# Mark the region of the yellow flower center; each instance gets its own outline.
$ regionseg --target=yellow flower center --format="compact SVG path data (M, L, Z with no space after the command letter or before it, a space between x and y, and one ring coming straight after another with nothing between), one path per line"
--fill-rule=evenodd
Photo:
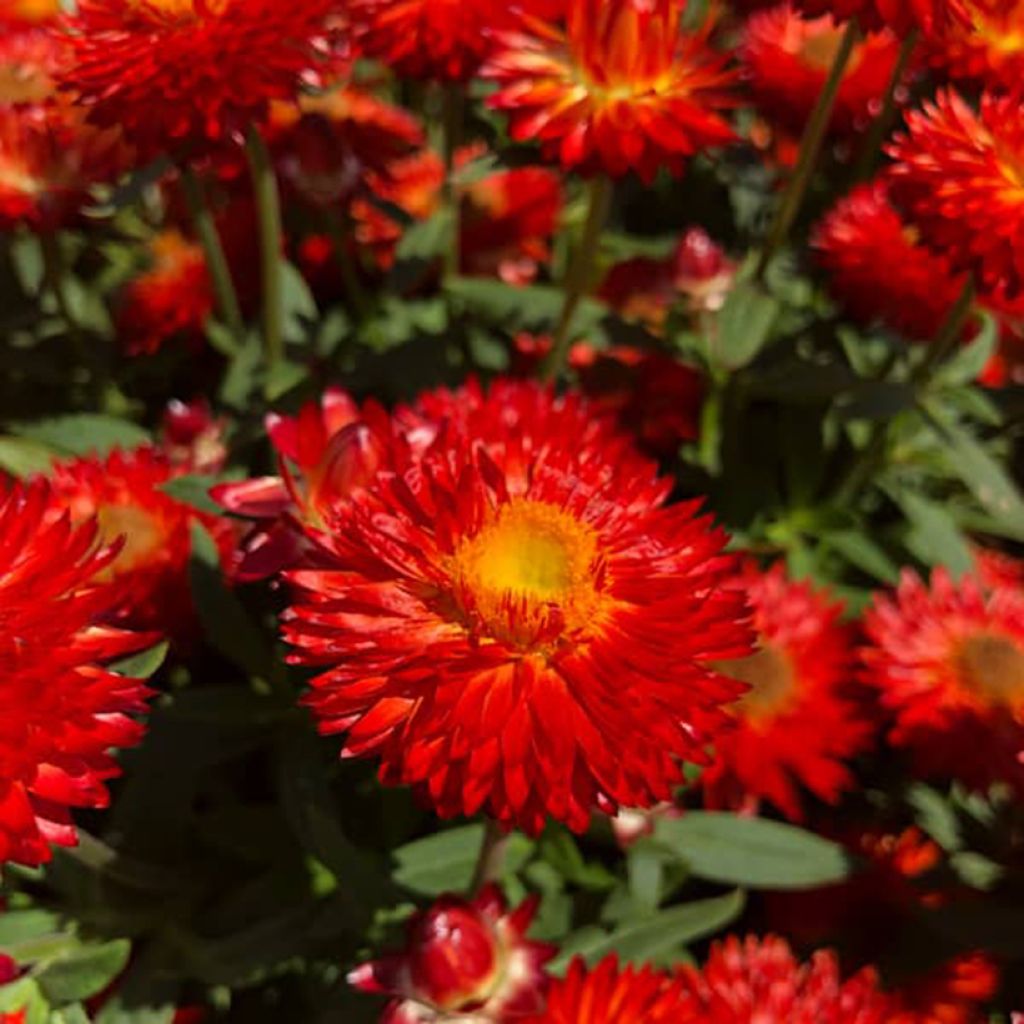
M156 560L164 539L164 533L156 517L148 511L136 505L102 505L97 512L100 537L105 544L111 544L123 537L123 544L116 558L98 577L102 581L107 581Z
M1024 647L1018 642L1006 636L997 634L980 634L965 639L960 646L956 658L961 681L970 692L993 704L1008 707L1024 705Z
M37 67L16 61L0 64L0 104L19 104L40 102L46 100L53 92L53 85L48 75Z
M756 722L770 719L783 712L790 703L795 694L796 675L790 658L785 652L766 642L757 652L745 658L726 660L715 664L716 669L723 674L748 684L751 688L735 706L742 718Z
M183 21L204 17L221 17L230 6L231 0L132 0L137 7L147 9L166 18Z
M14 0L12 13L19 21L38 23L57 17L61 12L61 6L59 0Z
M556 505L528 499L516 499L500 507L476 535L460 543L453 556L453 573L464 611L491 637L524 647L553 640L554 636L577 630L591 622L600 602L600 563L596 531Z
M843 33L841 29L835 28L809 34L802 42L800 48L800 55L806 64L816 69L827 70L833 66L840 44Z

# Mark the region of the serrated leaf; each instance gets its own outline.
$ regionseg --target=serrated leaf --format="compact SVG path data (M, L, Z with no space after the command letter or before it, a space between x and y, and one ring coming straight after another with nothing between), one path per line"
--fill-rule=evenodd
M587 932L584 937L563 948L550 967L557 973L565 968L574 955L581 955L588 964L593 964L610 953L616 953L622 962L639 963L648 961L663 962L664 958L680 950L685 944L716 933L738 917L743 909L746 898L740 889L723 896L697 901L666 909L625 925L610 933Z
M52 1003L61 1003L85 999L103 990L126 966L131 948L129 940L116 940L107 943L80 946L72 953L50 963L36 973L35 977L45 997Z
M701 812L693 811L677 819L658 821L654 837L683 861L694 875L711 881L767 889L795 889L812 888L840 881L851 873L851 861L845 850L837 844L795 826L759 818L742 817L724 812Z
M115 447L132 448L151 442L151 436L146 430L135 423L106 415L83 413L13 424L9 429L16 435L47 446L67 455L85 455L94 452L102 456Z
M751 363L768 341L780 309L778 301L759 284L752 281L745 281L737 284L729 294L715 321L717 333L711 347L710 359L714 365L733 370L741 368Z
M470 884L484 835L484 826L478 823L453 829L449 829L407 844L394 851L393 855L397 866L393 874L394 881L409 890L422 895L435 896L445 892L463 892ZM508 838L503 868L504 874L511 874L518 870L530 855L534 845L521 833L512 833Z

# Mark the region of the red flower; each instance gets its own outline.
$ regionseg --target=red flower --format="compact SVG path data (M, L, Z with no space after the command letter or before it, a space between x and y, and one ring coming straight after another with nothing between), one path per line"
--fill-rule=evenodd
M684 991L680 981L666 972L656 970L649 966L619 968L615 955L608 955L592 969L587 969L582 959L574 958L564 979L552 979L549 988L547 1008L542 1012L523 1024L689 1024L690 1018L684 1011L686 1004Z
M0 107L44 103L52 99L55 91L54 76L64 57L65 51L58 37L42 28L31 26L5 28L0 38ZM3 15L0 11L0 26L3 26Z
M216 538L226 559L233 546L233 529L228 521L203 513L170 497L160 488L184 470L174 468L159 450L145 446L128 451L115 450L104 458L89 456L55 464L50 476L54 509L69 510L74 523L95 518L101 537L110 544L124 538L116 555L103 569L102 578L118 596L115 621L143 628L156 628L176 635L187 632L193 618L187 567L191 549L190 530L193 523L203 524Z
M0 501L0 668L4 689L4 712L0 722L0 860L35 866L50 859L50 844L74 846L77 836L68 811L72 807L105 808L109 798L104 781L119 773L110 748L131 746L140 740L143 728L129 716L144 712L148 692L140 682L114 673L106 665L150 644L154 639L99 624L108 618L117 595L102 583L118 549L96 547L97 526L93 520L72 528L68 516L49 516L52 500L44 481L25 486L15 485Z
M316 529L322 526L326 517L375 474L385 454L385 442L392 432L387 413L373 402L361 408L345 391L330 387L319 402L306 403L295 418L270 412L264 420L268 436L277 454L281 475L216 486L210 494L230 512L258 521L242 546L233 575L242 582L265 578L287 567L318 563L315 552L303 534L303 525Z
M15 29L27 26L42 25L55 20L60 15L62 8L59 0L0 0L0 26L10 27Z
M944 89L920 110L906 115L907 132L897 136L888 149L895 162L890 169L893 198L920 230L922 242L948 257L954 269L973 272L981 290L1015 299L1024 285L1024 248L1018 244L1024 233L1024 119L1018 100L983 93L978 114L952 89Z
M83 123L79 112L63 103L0 106L0 230L11 230L23 224L37 231L50 231L65 225L76 218L87 201L90 188L96 184L113 180L125 164L126 156L116 131L98 131Z
M351 0L350 15L358 46L364 55L382 60L403 77L465 83L475 75L492 48L491 31L509 23L510 4L501 0Z
M882 705L893 715L889 741L912 752L920 772L958 778L980 789L1000 779L1024 790L1024 767L1016 757L1024 744L1024 593L1020 588L986 587L970 574L955 584L944 569L934 571L930 589L912 572L906 570L894 595L879 595L864 619L870 645L863 653L866 682L877 688Z
M662 166L678 177L687 159L701 150L731 142L734 132L720 114L735 104L728 90L735 76L725 69L725 59L708 48L705 31L698 35L681 34L679 27L683 5L679 0L568 0L567 27L525 16L522 31L498 33L498 47L482 73L498 82L501 89L487 100L492 108L509 112L511 136L518 141L539 141L547 158L557 159L564 168L622 176L633 170L648 184Z
M870 729L848 692L852 665L851 632L841 621L843 606L806 583L789 580L781 563L763 574L750 565L736 582L751 602L760 649L747 659L718 664L719 670L751 686L735 709L737 729L721 736L716 745L716 759L701 778L710 805L729 806L750 798L767 800L794 821L803 818L800 789L808 790L820 799L833 803L854 783L846 763L867 744Z
M815 953L807 963L798 962L783 939L771 936L760 939L750 936L743 940L731 936L723 942L715 944L703 969L683 968L682 974L695 1004L690 1016L679 1015L679 1022L698 1024L889 1024L888 1001L881 992L874 971L866 969L843 982L834 953L824 950Z
M346 731L345 756L380 756L383 782L411 785L445 817L486 810L503 825L537 833L549 816L582 830L594 807L611 814L620 806L647 806L667 798L683 778L681 760L704 760L703 744L726 717L720 706L737 696L737 688L707 668L708 661L746 654L749 635L740 623L742 598L718 586L730 562L720 555L726 536L696 515L696 502L664 507L670 486L586 405L572 395L560 399L533 385L500 383L484 398L473 391L433 396L419 405L422 418L441 424L434 443L421 455L396 449L393 467L338 510L321 540L338 569L291 573L296 599L285 620L285 637L299 649L293 660L323 668L308 699L325 733Z
M733 282L737 267L726 255L723 249L701 228L693 227L685 231L672 255L666 259L635 258L615 265L609 271L599 290L599 296L626 318L639 320L651 331L659 334L672 307L678 304L691 313L714 312L720 309Z
M886 1024L984 1024L989 1018L980 1006L995 996L1000 980L1000 973L990 956L981 951L959 955L922 977L900 988L897 995L895 1011Z
M488 885L471 901L452 895L441 896L428 910L416 914L409 922L406 946L402 952L359 966L348 975L349 983L364 992L381 993L396 997L387 1007L383 1020L387 1024L420 1024L467 1019L494 1021L518 1020L543 1006L546 982L544 965L554 953L554 948L525 938L538 904L533 898L509 913L504 897L496 885Z
M830 15L838 21L845 21L855 17L865 32L887 28L891 30L901 38L915 28L922 28L926 31L933 31L946 24L950 17L951 0L798 0L797 7L811 17Z
M191 474L205 474L217 472L223 467L227 454L224 438L226 424L223 419L214 417L205 398L200 398L188 403L173 398L168 404L161 420L160 447L175 469L182 469Z
M1021 81L1024 74L1024 5L1018 0L956 0L957 17L949 19L946 24L926 38L927 50L931 63L954 77L997 91L1012 91Z
M202 248L174 229L168 229L155 236L149 243L152 267L128 283L122 294L117 316L118 333L129 355L154 354L169 340L176 338L192 341L201 337L206 321L213 311L215 302Z
M997 550L977 547L974 550L974 570L979 580L984 586L995 589L1003 587L1024 589L1024 561Z
M740 53L751 87L756 105L773 120L797 135L802 131L824 86L842 37L843 27L828 16L803 20L787 2L752 14L745 25ZM843 76L830 125L835 134L845 136L865 127L877 113L890 82L899 51L899 41L890 31L871 33L855 46Z
M69 23L75 59L62 78L88 109L91 120L102 126L118 126L146 160L162 153L190 156L226 142L238 142L251 123L265 121L271 99L293 99L303 82L320 80L326 45L326 19L331 7L329 0L308 0L292 4L271 0L81 0Z

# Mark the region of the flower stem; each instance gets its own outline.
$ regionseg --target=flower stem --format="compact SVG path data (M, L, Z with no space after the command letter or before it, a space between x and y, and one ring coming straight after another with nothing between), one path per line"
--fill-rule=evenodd
M458 275L461 265L460 238L460 200L455 179L455 158L462 136L464 116L464 95L461 87L457 82L444 86L442 102L443 148L445 171L443 194L443 204L450 220L448 244L445 251L444 271L446 278Z
M192 168L186 165L181 170L182 191L193 222L194 229L204 253L206 263L220 316L237 342L241 342L244 336L244 323L230 270L202 185Z
M859 34L859 29L855 19L850 19L844 31L830 71L803 134L796 166L787 186L769 236L763 249L755 273L755 279L761 280L771 260L785 241L802 205L816 167L843 76Z
M918 397L925 390L939 368L958 345L975 300L975 289L972 276L968 276L960 295L949 311L937 335L929 347L927 354L909 379ZM852 501L871 477L884 463L889 437L889 421L879 420L874 423L866 445L861 449L837 484L833 499L836 505L843 506Z
M896 97L903 77L919 38L919 30L913 27L904 38L885 94L881 110L872 123L866 136L853 173L853 181L860 181L868 178L874 172L883 142L893 126L897 111Z
M366 320L370 312L370 307L361 283L358 270L350 244L352 229L351 222L334 208L325 211L325 221L335 261L339 271L346 298L355 316L360 322Z
M268 369L275 367L283 357L283 293L281 267L283 236L279 192L271 159L265 143L257 128L252 126L247 134L246 149L252 181L259 228L262 269L263 299L263 327Z
M500 880L509 837L493 819L488 818L479 854L470 885L470 893L475 895L484 885Z
M613 189L611 178L600 174L588 182L587 213L579 242L570 258L564 282L564 301L553 336L552 348L541 368L541 380L546 383L554 381L564 368L572 339L571 330L572 321L581 301L588 293L599 246L600 236L610 208Z

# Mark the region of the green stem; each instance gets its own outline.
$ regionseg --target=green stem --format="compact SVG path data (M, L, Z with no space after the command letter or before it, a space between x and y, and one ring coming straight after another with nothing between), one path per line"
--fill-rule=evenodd
M804 201L826 134L841 82L859 34L856 19L850 19L846 26L828 76L807 124L801 142L797 164L787 186L775 220L759 260L755 274L756 280L761 280L771 260L784 243Z
M571 325L580 303L588 293L599 246L601 232L606 221L611 202L613 187L611 179L603 174L589 180L586 216L580 240L569 261L564 283L564 302L553 335L552 349L541 368L541 380L546 383L554 381L564 368L572 339Z
M488 819L470 886L470 893L475 894L485 885L491 882L497 882L501 876L509 837L494 820Z
M246 149L252 181L259 229L263 288L263 329L268 369L272 369L281 362L284 352L283 329L283 286L281 268L283 235L279 191L271 159L264 140L254 125L247 134Z
M969 276L960 295L949 311L938 334L932 342L925 357L909 378L918 398L926 389L939 368L959 345L967 320L971 313L975 297L973 278ZM834 494L834 503L841 506L853 500L875 472L884 464L889 438L889 421L879 420L874 423L866 445L855 457L837 484Z
M442 102L443 148L445 171L443 191L443 203L450 219L448 244L445 251L444 272L446 277L458 276L461 266L460 235L460 198L455 177L455 166L456 154L461 141L464 118L464 95L461 87L457 82L444 86Z
M229 266L202 184L191 167L186 165L181 171L182 188L196 234L202 248L220 316L237 342L242 343L245 331L244 322Z
M883 141L891 131L897 112L896 96L919 37L919 30L913 27L904 38L884 97L883 104L878 116L874 120L866 136L853 173L853 181L859 181L869 178L876 168Z
M363 289L350 245L351 223L345 223L337 208L326 211L326 226L331 242L334 258L340 274L345 295L351 308L360 322L366 320L370 312L370 306Z

